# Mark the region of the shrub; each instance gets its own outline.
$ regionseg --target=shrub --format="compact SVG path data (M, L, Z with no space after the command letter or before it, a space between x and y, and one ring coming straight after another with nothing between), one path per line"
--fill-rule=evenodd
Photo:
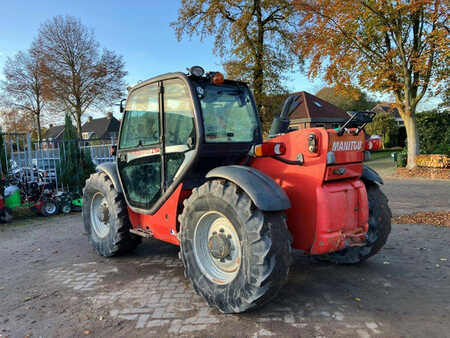
M397 154L397 167L406 167L407 161L407 147L404 147L402 151Z
M90 153L87 151L82 151L79 146L76 131L72 123L70 116L66 114L64 134L62 143L60 147L60 180L64 188L68 188L69 192L81 193L83 186L84 188L85 181L89 176L89 175L95 171L95 167L91 159Z

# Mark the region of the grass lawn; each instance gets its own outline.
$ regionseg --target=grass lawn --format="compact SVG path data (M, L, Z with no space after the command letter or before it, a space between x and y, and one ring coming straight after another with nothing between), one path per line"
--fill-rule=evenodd
M371 153L371 157L370 161L376 160L384 158L390 158L392 153L400 150L387 149L383 149L385 150L372 151Z

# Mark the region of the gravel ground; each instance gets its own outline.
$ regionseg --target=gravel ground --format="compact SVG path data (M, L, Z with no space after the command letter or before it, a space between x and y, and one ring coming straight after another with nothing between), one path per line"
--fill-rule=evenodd
M8 226L0 225L0 336L23 337L27 335L47 337L88 336L116 337L133 336L242 336L373 337L450 337L450 229L423 225L395 225L385 248L368 262L354 266L339 266L315 261L299 253L295 254L289 280L276 301L255 312L238 315L223 315L208 307L205 301L194 293L190 284L184 277L182 264L178 259L178 247L148 239L131 255L110 259L99 257L93 252L84 233L80 214L64 216L16 219ZM422 210L449 210L450 182L399 180L387 180L383 189L388 196L394 215Z

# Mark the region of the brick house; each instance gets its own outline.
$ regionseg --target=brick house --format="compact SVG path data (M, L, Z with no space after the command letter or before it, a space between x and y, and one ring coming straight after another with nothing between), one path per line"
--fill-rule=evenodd
M95 139L110 139L112 138L117 139L120 127L120 121L114 117L110 111L105 117L95 119L89 116L87 121L82 125L82 137L84 140ZM56 126L50 124L45 136L46 141L55 141L62 140L64 132L64 125Z
M299 94L301 103L294 112L290 115L290 127L301 129L314 127L335 128L339 127L343 123L348 120L349 116L346 111L328 102L305 91L302 91L291 95Z

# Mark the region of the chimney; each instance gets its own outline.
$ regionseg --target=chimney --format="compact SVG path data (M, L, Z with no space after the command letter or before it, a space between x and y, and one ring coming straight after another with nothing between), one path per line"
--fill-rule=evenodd
M107 118L108 120L112 119L113 115L112 112L108 112L107 114Z
M93 120L92 116L88 116L88 122L91 122Z
M54 125L51 123L49 124L49 128L53 128Z

